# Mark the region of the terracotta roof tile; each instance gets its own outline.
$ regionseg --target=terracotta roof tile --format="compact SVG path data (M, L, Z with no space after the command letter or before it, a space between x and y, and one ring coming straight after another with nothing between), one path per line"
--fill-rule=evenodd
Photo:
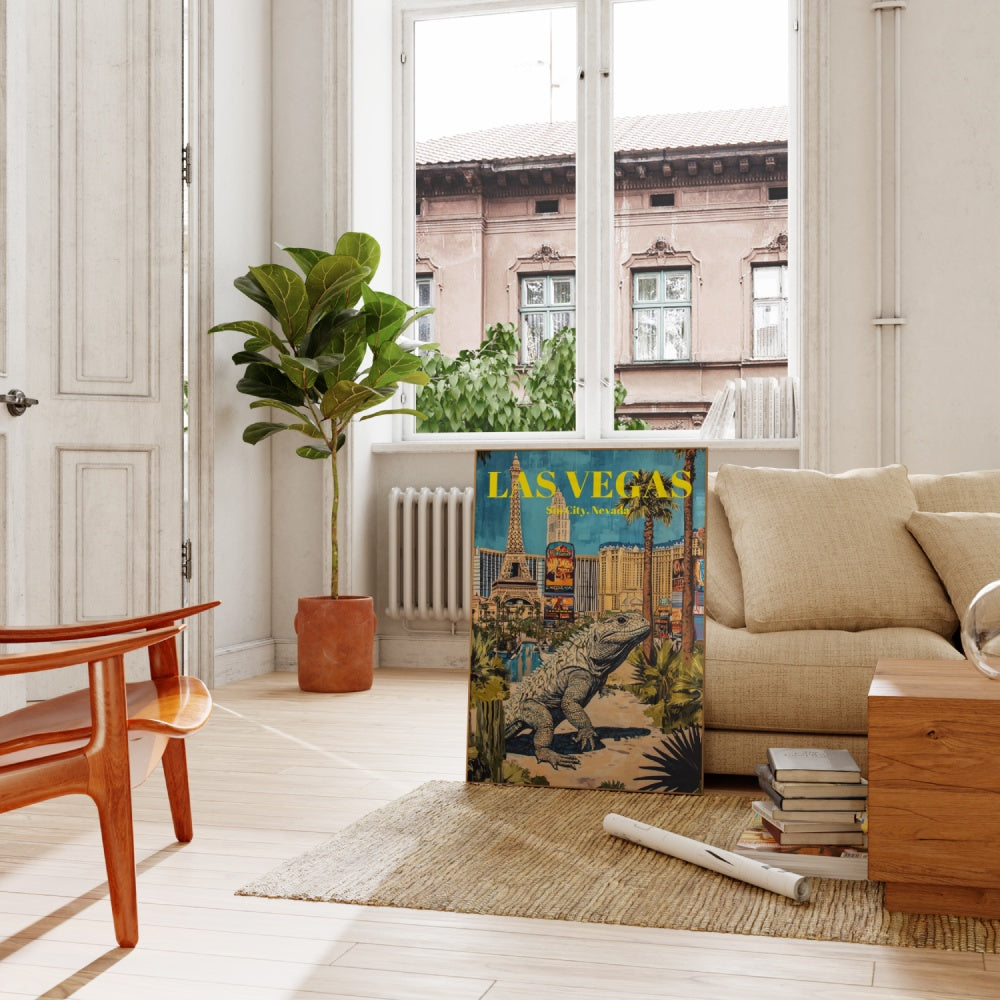
M658 149L694 149L788 142L788 108L783 107L757 108L625 117L615 120L615 151L624 152ZM474 162L492 160L502 161L573 155L576 148L576 122L557 122L510 125L423 141L416 143L416 162L421 165Z

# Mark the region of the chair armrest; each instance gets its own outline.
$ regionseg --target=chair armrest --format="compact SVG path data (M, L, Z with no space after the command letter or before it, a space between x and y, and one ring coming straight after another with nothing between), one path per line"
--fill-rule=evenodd
M203 604L126 619L110 621L59 626L0 626L0 643L22 643L81 640L147 629L159 628L201 613L219 605L221 601L211 601Z
M171 639L185 629L184 625L171 625L163 628L142 632L133 632L115 639L29 653L15 653L0 656L0 676L36 672L86 663L93 663L122 656L128 652L155 645Z

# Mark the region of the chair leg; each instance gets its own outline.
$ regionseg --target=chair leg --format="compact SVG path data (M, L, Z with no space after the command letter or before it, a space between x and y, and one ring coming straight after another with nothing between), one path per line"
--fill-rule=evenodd
M90 695L94 724L92 738L84 752L89 764L88 794L93 798L98 810L115 933L120 947L133 948L138 940L137 894L129 759L126 723L126 698L123 657L89 663Z
M97 802L115 933L119 945L124 948L134 948L138 940L137 888L135 870L134 839L130 793L127 785L124 790L112 791Z
M174 830L177 841L188 844L193 838L193 824L190 800L185 742L181 739L169 739L163 755L162 761Z

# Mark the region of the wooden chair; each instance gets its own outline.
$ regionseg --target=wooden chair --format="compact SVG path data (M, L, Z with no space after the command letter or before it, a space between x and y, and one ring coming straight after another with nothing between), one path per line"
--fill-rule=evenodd
M0 643L60 642L95 639L99 641L29 653L0 655L0 676L36 672L87 663L89 688L28 706L0 717L0 813L68 794L89 794L98 810L116 938L121 947L135 947L138 929L131 790L145 779L162 758L175 836L184 843L193 837L184 737L201 728L210 717L212 697L200 679L180 675L175 637L185 628L178 621L219 605L212 603L119 621L46 628L0 626ZM125 683L124 654L147 647L151 680Z

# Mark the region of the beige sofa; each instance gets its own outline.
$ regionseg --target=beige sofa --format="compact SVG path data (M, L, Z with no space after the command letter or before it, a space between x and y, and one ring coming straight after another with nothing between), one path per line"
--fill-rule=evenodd
M957 633L960 617L980 587L1000 576L1000 470L939 476L909 475L903 466L858 470L834 476L810 470L757 469L725 464L709 480L706 509L705 770L710 773L751 774L770 746L847 747L867 769L867 692L877 659L891 657L963 660Z

